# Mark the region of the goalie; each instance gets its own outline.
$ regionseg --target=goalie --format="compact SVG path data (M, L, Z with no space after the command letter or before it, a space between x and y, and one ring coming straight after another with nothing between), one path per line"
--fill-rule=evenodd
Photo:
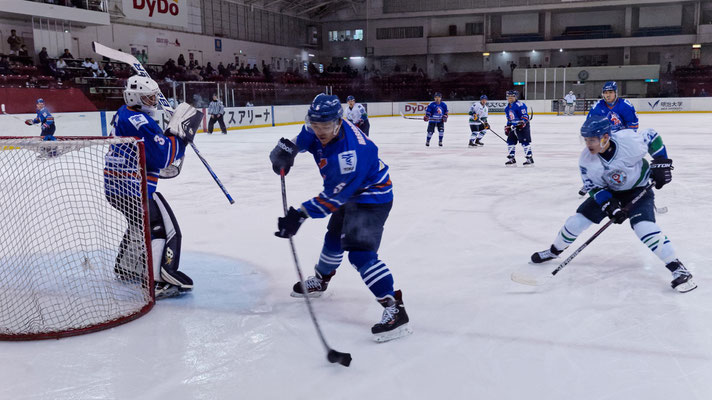
M180 260L181 234L176 218L164 197L156 191L159 177L175 177L180 171L173 163L183 158L186 146L192 142L196 131L202 119L202 113L186 103L180 104L171 118L165 133L153 118L157 109L159 85L149 77L133 76L128 79L124 94L125 105L120 108L112 119L112 135L120 137L136 137L144 141L147 186L148 192L153 271L156 284L155 295L157 299L176 296L191 290L194 285L192 279L178 269ZM105 175L106 196L112 206L126 215L129 226L121 243L114 270L120 279L131 281L138 277L146 263L145 252L141 247L143 231L143 218L136 210L141 206L141 177L137 174L136 163L128 161L137 157L134 147L115 144L106 156ZM166 175L165 170L172 170L171 174Z

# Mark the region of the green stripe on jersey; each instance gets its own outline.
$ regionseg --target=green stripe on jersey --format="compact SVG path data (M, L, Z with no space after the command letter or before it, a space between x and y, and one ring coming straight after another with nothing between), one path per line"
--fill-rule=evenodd
M648 177L649 167L649 162L645 159L643 159L643 164L641 168L641 174L640 176L633 186L633 187L637 187L642 181Z
M657 153L662 149L665 147L663 143L662 139L658 134L653 141L650 142L648 146L648 152L651 156Z

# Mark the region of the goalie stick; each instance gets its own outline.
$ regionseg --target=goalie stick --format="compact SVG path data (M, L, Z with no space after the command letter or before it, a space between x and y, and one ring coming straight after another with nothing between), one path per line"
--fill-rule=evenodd
M150 78L150 76L139 61L132 55L113 49L96 42L92 42L93 50L100 55L129 64L133 68L137 75ZM205 158L201 154L196 145L191 140L190 144L196 154L197 155L231 204L234 204L235 202L222 183L210 166ZM160 90L158 91L157 98L158 102L165 111L172 115L175 112L173 108Z
M14 118L24 123L26 121L21 118L15 115L9 114L6 111L5 104L1 104L0 106L2 113L3 114Z
M539 286L546 283L565 267L582 251L612 224L613 224L613 220L609 218L609 221L595 233L584 243L578 248L555 269L543 277L538 278L533 276L530 276L516 272L511 273L511 280L518 283L531 286ZM630 210L634 204L638 202L654 185L654 183L650 183L645 188L645 189L629 202L624 208L626 212Z
M345 353L339 352L331 348L327 343L323 333L317 320L307 293L304 297L310 316L320 339L327 353L327 360L331 363L338 363L346 367L350 365L352 358L350 353ZM292 236L288 237L295 265L300 283L303 290L307 287L304 282L303 276L299 264L294 243ZM280 170L282 200L285 217L288 213L287 204L285 174L284 169Z

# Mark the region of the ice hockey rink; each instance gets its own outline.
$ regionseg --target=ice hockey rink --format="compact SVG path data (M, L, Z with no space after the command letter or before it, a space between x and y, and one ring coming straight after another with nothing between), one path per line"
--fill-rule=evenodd
M506 145L490 132L482 148L469 149L467 116L454 116L447 122L444 147L425 147L425 123L396 117L371 119L371 137L379 146L381 159L389 165L396 195L379 254L391 269L410 316L413 335L381 345L371 341L370 327L381 318L382 309L351 266L342 265L324 297L314 300L315 311L331 347L354 356L350 368L328 363L302 299L289 297L296 275L288 241L273 236L282 209L279 177L273 173L267 156L279 138L296 136L300 125L232 131L228 134L199 135L195 141L237 202L231 206L195 155L189 149L182 175L158 185L178 217L184 237L181 269L195 280L195 290L184 297L160 301L148 315L113 329L71 338L30 342L0 342L0 399L514 399L712 399L712 275L710 271L712 195L708 170L712 144L709 114L640 114L640 127L658 129L674 162L673 182L656 193L656 205L669 211L656 217L700 287L684 295L670 289L671 275L626 224L612 226L544 287L526 287L509 280L513 271L550 272L558 264L528 265L530 253L547 248L562 224L582 201L577 194L580 184L577 160L583 146L578 134L584 116L535 115L532 124L534 168L522 168L521 146L517 147L518 168L505 168ZM286 179L289 204L296 205L320 192L321 178L310 154L300 156ZM307 220L294 239L304 274L310 274L319 254L327 220ZM491 127L502 135L504 115L490 116ZM567 255L596 230L591 227L563 256ZM25 129L21 122L5 119L3 125ZM72 126L58 124L58 135L66 135Z

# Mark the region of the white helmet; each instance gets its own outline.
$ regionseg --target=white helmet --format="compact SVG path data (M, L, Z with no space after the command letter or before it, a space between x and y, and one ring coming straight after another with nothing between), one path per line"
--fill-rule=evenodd
M151 78L134 75L127 80L126 87L123 94L125 102L128 106L137 108L142 112L152 116L157 109L158 100L157 96L160 91L158 84L153 80Z
M573 91L570 91L569 94L573 94Z

